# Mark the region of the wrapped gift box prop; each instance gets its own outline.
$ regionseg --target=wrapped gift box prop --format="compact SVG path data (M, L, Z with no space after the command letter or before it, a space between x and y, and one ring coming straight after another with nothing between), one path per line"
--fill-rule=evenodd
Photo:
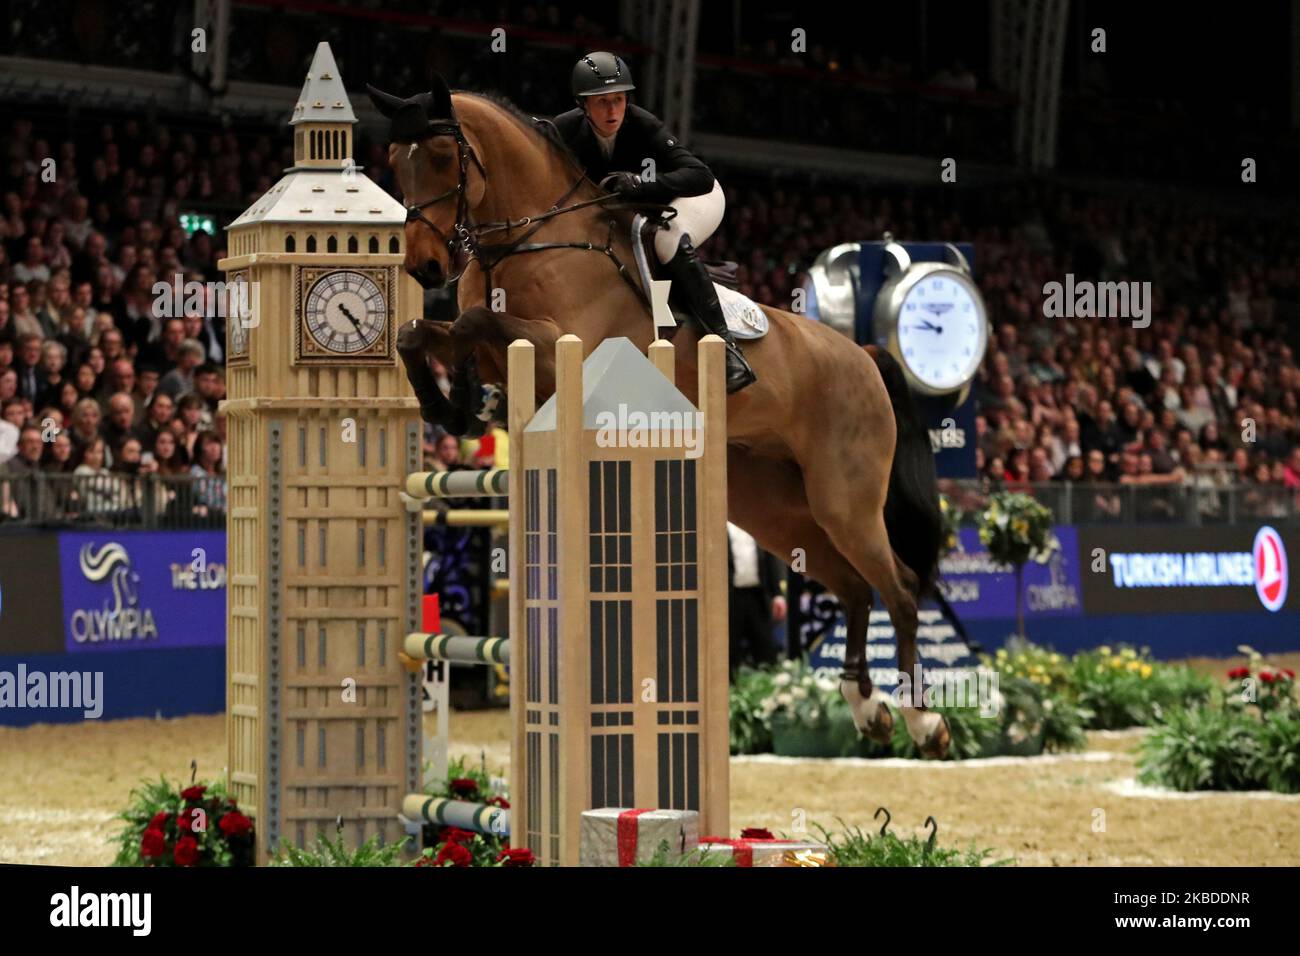
M699 844L699 813L691 810L601 808L582 812L580 828L580 865L585 866L629 867L649 861L665 842L671 856L681 856L694 850Z

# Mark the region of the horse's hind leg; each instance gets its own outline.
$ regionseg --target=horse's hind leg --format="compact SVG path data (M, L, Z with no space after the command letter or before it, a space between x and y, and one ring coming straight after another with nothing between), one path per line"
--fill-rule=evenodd
M846 659L840 689L848 704L858 731L876 742L887 743L893 734L893 716L888 706L889 696L871 685L865 647L872 601L871 587L840 553L813 518L798 468L793 463L760 457L733 447L728 449L729 518L751 533L762 547L788 564L797 549L805 555L807 575L829 589L839 600L845 612L847 629ZM772 502L780 502L774 511Z
M916 676L916 633L918 625L918 598L915 577L903 574L889 543L883 515L884 496L887 488L889 459L864 455L857 459L859 468L856 474L845 468L844 460L852 454L850 447L840 446L840 454L833 457L816 456L805 464L806 499L813 505L813 515L835 546L864 578L880 592L894 627L898 648L900 681L914 682ZM950 740L949 727L941 715L923 709L923 686L912 687L911 705L901 707L910 735L925 757L946 757Z

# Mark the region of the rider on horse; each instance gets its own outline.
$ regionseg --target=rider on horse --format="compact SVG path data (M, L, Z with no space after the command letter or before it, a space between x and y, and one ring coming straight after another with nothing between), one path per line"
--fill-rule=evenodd
M633 201L670 205L677 213L656 233L654 243L657 259L667 267L678 303L708 331L723 338L727 345L726 379L728 392L736 392L755 381L755 375L728 330L714 285L696 250L695 242L705 242L721 221L725 205L723 190L707 166L676 139L653 113L629 102L628 94L636 88L624 59L608 52L593 52L581 58L572 71L571 91L579 106L554 118L555 125L592 180ZM653 173L642 178L646 160L653 160Z

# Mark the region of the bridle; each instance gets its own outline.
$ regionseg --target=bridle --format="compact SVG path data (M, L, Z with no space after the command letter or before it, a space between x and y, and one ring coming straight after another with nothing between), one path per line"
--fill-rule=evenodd
M447 250L450 262L454 264L458 250L464 250L472 259L477 251L477 242L470 223L467 191L469 162L472 161L486 181L486 171L473 148L466 139L459 122L432 123L425 131L425 138L450 135L456 137L459 167L457 185L436 196L421 202L406 204L406 222L419 221L431 229ZM457 196L457 207L452 236L448 236L422 211L453 196ZM409 155L413 154L420 145L416 142L411 142ZM464 268L453 279L458 279Z
M418 221L430 228L447 250L449 263L454 264L459 253L464 252L466 259L461 269L447 279L448 283L459 280L471 261L477 261L484 274L486 300L492 296L491 269L512 255L556 249L580 249L602 252L616 265L620 275L633 289L646 307L650 308L649 298L618 257L613 247L614 217L610 217L607 239L604 247L589 243L527 243L548 219L590 206L616 202L622 197L612 193L565 206L587 178L583 171L561 198L543 214L494 222L473 223L471 219L467 192L469 167L472 162L486 182L487 172L472 145L466 138L460 123L453 119L429 123L421 139L409 144L411 155L419 148L421 140L441 136L452 136L456 139L458 155L458 178L455 186L429 199L405 204L407 222ZM454 196L457 203L452 235L448 236L425 214L425 210ZM505 243L485 245L480 242L480 237L502 231L509 235L514 229L526 229L524 233ZM651 203L628 203L624 200L623 205L657 212L667 220L676 215L676 210L669 206Z

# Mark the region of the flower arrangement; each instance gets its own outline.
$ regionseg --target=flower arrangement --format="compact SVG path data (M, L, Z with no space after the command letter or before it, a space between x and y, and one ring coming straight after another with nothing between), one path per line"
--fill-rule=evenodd
M1229 670L1227 674L1228 683L1224 690L1226 703L1241 706L1255 705L1262 714L1293 714L1300 710L1300 702L1296 698L1295 670L1270 664L1264 656L1248 645L1241 645L1237 649L1249 658L1248 665Z
M1080 652L1070 661L1068 679L1074 699L1090 712L1089 728L1094 729L1118 729L1156 724L1167 712L1177 708L1204 706L1215 697L1215 684L1213 680L1186 667L1160 663L1151 658L1149 649L1120 646L1116 649L1103 645L1095 650Z
M997 492L990 496L988 506L978 515L979 537L995 561L1014 567L1016 576L1017 634L1025 635L1022 584L1024 564L1030 560L1045 565L1062 548L1052 529L1053 516L1051 511L1031 496L1023 493Z
M161 778L157 783L147 782L131 791L132 805L117 816L126 824L115 840L119 847L113 866L184 867L225 867L253 865L255 857L254 829L252 821L240 811L221 783L201 783L182 788Z
M525 848L510 848L508 837L479 833L448 826L434 829L432 843L423 850L415 865L422 867L515 867L534 866L535 860L532 851ZM434 789L433 795L509 809L510 805L504 796L495 791L484 767L472 768L462 758L450 761L446 783Z

